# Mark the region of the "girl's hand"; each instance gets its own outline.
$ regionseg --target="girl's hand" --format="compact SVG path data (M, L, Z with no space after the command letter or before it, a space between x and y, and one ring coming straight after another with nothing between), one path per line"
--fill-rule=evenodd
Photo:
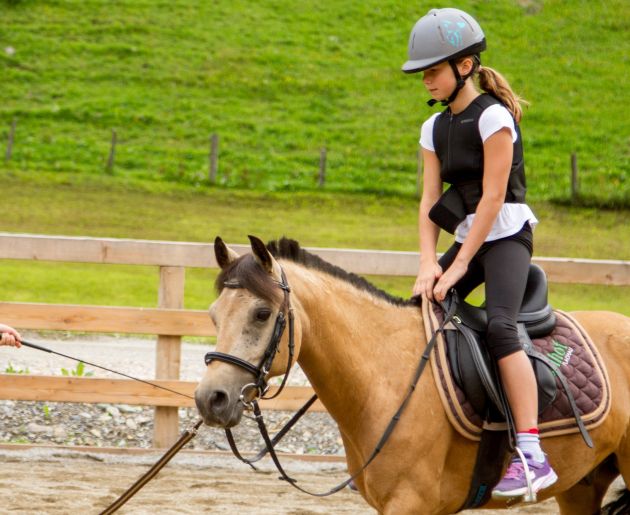
M1 332L0 345L14 346L17 348L21 347L21 336L16 330L11 327L4 324L0 324L0 334Z
M433 289L433 295L437 301L443 301L448 291L464 276L469 266L461 261L455 260L449 267L444 274L442 274L437 283Z
M442 274L442 268L437 262L434 261L430 262L421 262L420 269L413 288L413 295L418 295L423 294L432 301L433 299L433 288L436 280L439 279Z

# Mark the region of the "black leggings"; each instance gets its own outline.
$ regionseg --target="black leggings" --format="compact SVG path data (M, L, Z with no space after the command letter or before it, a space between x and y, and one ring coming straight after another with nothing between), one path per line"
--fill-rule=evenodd
M525 224L521 231L512 236L484 243L471 261L466 273L455 286L460 299L465 299L473 289L485 282L486 309L488 317L487 342L490 353L497 360L518 351L522 348L518 337L516 319L523 300L533 248L533 237L529 224ZM456 241L438 261L444 271L450 266L462 245Z

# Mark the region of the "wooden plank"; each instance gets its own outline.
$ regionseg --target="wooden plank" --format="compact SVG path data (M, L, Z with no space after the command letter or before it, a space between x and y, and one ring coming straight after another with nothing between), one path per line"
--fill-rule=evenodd
M194 399L172 393L137 381L104 378L53 376L43 376L16 374L0 374L0 399L8 400L121 404L155 406L180 407L194 407ZM261 401L262 409L292 411L302 406L314 393L311 387L293 387L287 387L277 399ZM151 382L192 397L198 382L176 381L151 380ZM310 409L310 411L326 411L319 399ZM269 395L278 389L271 388Z
M64 376L42 376L15 374L0 374L0 392L3 399L39 401L124 404L154 406L193 407L194 403L193 399L181 396L137 381L102 378L68 377ZM195 388L197 383L192 382L151 380L154 383L192 397Z
M175 380L179 379L181 357L181 336L165 335L158 335L156 349L156 379ZM158 295L158 304L160 308L181 309L184 303L185 267L163 267L160 268L160 279ZM158 406L155 409L153 443L154 447L162 448L169 447L176 442L179 432L178 408Z
M217 267L214 257L213 245L209 244L103 238L91 238L0 233L0 258L110 264L173 266L212 268Z
M546 257L533 258L533 262L541 266L547 274L549 282L584 284L596 284L616 286L630 286L630 261L618 260L603 260L581 259Z
M153 308L117 307L31 303L22 303L0 302L0 319L4 323L24 329L53 330L149 334L200 336L216 336L216 330L207 312L203 310L188 310Z
M83 238L5 233L0 233L0 258L114 264L173 266L217 268L212 244L139 240ZM306 247L309 251L350 272L367 275L415 276L418 268L419 254L415 252L317 248ZM548 274L550 282L563 282L630 286L630 260L597 260L570 258L535 258L534 262L540 264ZM249 245L230 245L237 253L242 254L250 251Z

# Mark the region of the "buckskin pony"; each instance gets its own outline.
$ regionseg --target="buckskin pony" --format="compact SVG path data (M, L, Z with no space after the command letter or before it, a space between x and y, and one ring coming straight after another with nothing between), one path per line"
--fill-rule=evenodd
M389 296L361 278L337 268L299 247L295 241L284 239L267 245L250 235L252 253L240 257L219 239L215 239L215 255L221 270L216 282L220 295L209 310L217 329L217 350L254 364L260 363L274 328L274 322L286 299L279 285L283 271L290 289L290 306L294 315L295 356L320 399L338 425L346 453L349 474L358 471L370 454L409 388L416 366L427 344L421 311L416 304ZM382 514L454 514L466 500L478 444L460 435L446 417L432 373L424 372L402 417L379 455L354 481L362 497ZM539 501L555 496L562 514L581 515L597 514L609 485L621 474L626 485L617 501L626 508L630 503L630 318L613 312L584 312L572 313L597 346L609 375L611 406L605 420L590 432L595 447L586 447L579 433L545 438L544 447L560 479L554 486L539 493ZM251 372L231 362L212 360L195 392L196 404L206 424L224 428L238 425L245 406L238 400L244 386L253 381ZM286 330L268 376L284 374L289 357ZM483 508L507 507L493 500Z

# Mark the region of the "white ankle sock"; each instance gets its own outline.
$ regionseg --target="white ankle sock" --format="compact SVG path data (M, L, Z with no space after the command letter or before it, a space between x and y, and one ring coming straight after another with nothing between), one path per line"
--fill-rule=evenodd
M545 460L545 456L540 445L540 438L538 434L526 433L517 433L517 445L523 453L527 453L531 455L534 460L542 464Z

